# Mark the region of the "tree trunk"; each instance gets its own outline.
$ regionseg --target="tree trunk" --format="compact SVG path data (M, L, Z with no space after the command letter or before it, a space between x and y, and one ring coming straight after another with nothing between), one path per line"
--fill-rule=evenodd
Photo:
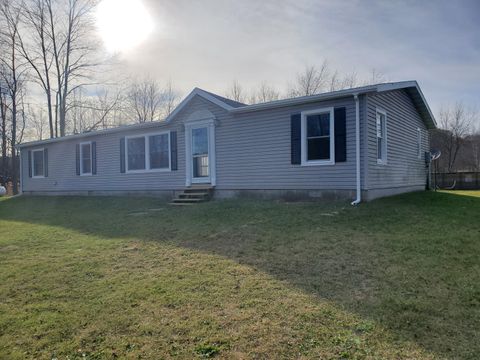
M5 172L7 167L7 136L6 132L7 128L6 123L6 105L4 101L3 97L0 97L0 108L1 122L1 126L0 130L2 135L1 137L2 141L2 171Z

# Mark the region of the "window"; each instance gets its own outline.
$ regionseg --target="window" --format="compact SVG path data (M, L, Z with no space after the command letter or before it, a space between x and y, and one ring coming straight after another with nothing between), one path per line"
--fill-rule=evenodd
M422 136L421 129L419 128L417 128L417 155L418 159L421 159L422 157Z
M92 175L92 146L91 142L80 143L80 174L83 175Z
M170 149L169 132L166 133L128 137L126 139L126 153L127 171L131 172L140 171L151 171L170 170Z
M35 177L44 177L45 174L44 169L44 150L42 149L40 150L36 150L32 151L32 176Z
M377 145L377 164L386 164L387 162L387 121L387 117L385 112L377 109L376 118L376 123Z
M303 112L301 113L302 120L302 165L317 165L334 164L334 115L333 108L315 110Z
M132 171L139 170L145 170L146 166L145 155L146 155L145 146L145 137L141 136L143 137L129 138L127 140L127 166L128 170Z
M149 151L150 165L150 169L164 169L169 168L169 134L165 132L165 134L149 136Z

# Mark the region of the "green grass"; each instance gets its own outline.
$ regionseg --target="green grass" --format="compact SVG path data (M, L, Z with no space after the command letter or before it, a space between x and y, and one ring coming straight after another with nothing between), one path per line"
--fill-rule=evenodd
M480 193L413 193L376 201L355 208L345 204L298 203L247 201L216 201L185 208L174 208L153 199L127 198L17 198L0 200L0 359L92 359L247 358L398 359L443 358L480 359Z

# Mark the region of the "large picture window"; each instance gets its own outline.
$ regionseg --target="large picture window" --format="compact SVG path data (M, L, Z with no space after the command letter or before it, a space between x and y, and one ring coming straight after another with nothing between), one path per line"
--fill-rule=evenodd
M91 175L92 173L92 146L91 142L80 143L80 171L81 175Z
M302 112L301 117L302 115L302 165L313 165L334 164L334 113L333 108L326 108L317 110Z
M376 118L376 123L377 145L377 164L386 164L387 162L387 117L386 112L377 109Z
M170 170L170 149L169 132L158 134L151 134L126 138L126 153L127 171L132 172L139 171Z
M45 175L44 154L44 150L42 149L40 150L36 150L32 151L32 176L35 177L44 177Z

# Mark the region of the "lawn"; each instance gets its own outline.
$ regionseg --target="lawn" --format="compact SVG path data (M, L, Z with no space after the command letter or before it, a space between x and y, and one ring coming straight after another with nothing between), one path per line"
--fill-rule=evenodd
M480 359L480 193L411 193L353 207L343 203L296 203L242 200L215 201L188 207L172 207L154 199L130 198L35 198L24 197L0 200L0 359L115 359L223 358L228 359L266 358L279 359L424 359L439 358Z

